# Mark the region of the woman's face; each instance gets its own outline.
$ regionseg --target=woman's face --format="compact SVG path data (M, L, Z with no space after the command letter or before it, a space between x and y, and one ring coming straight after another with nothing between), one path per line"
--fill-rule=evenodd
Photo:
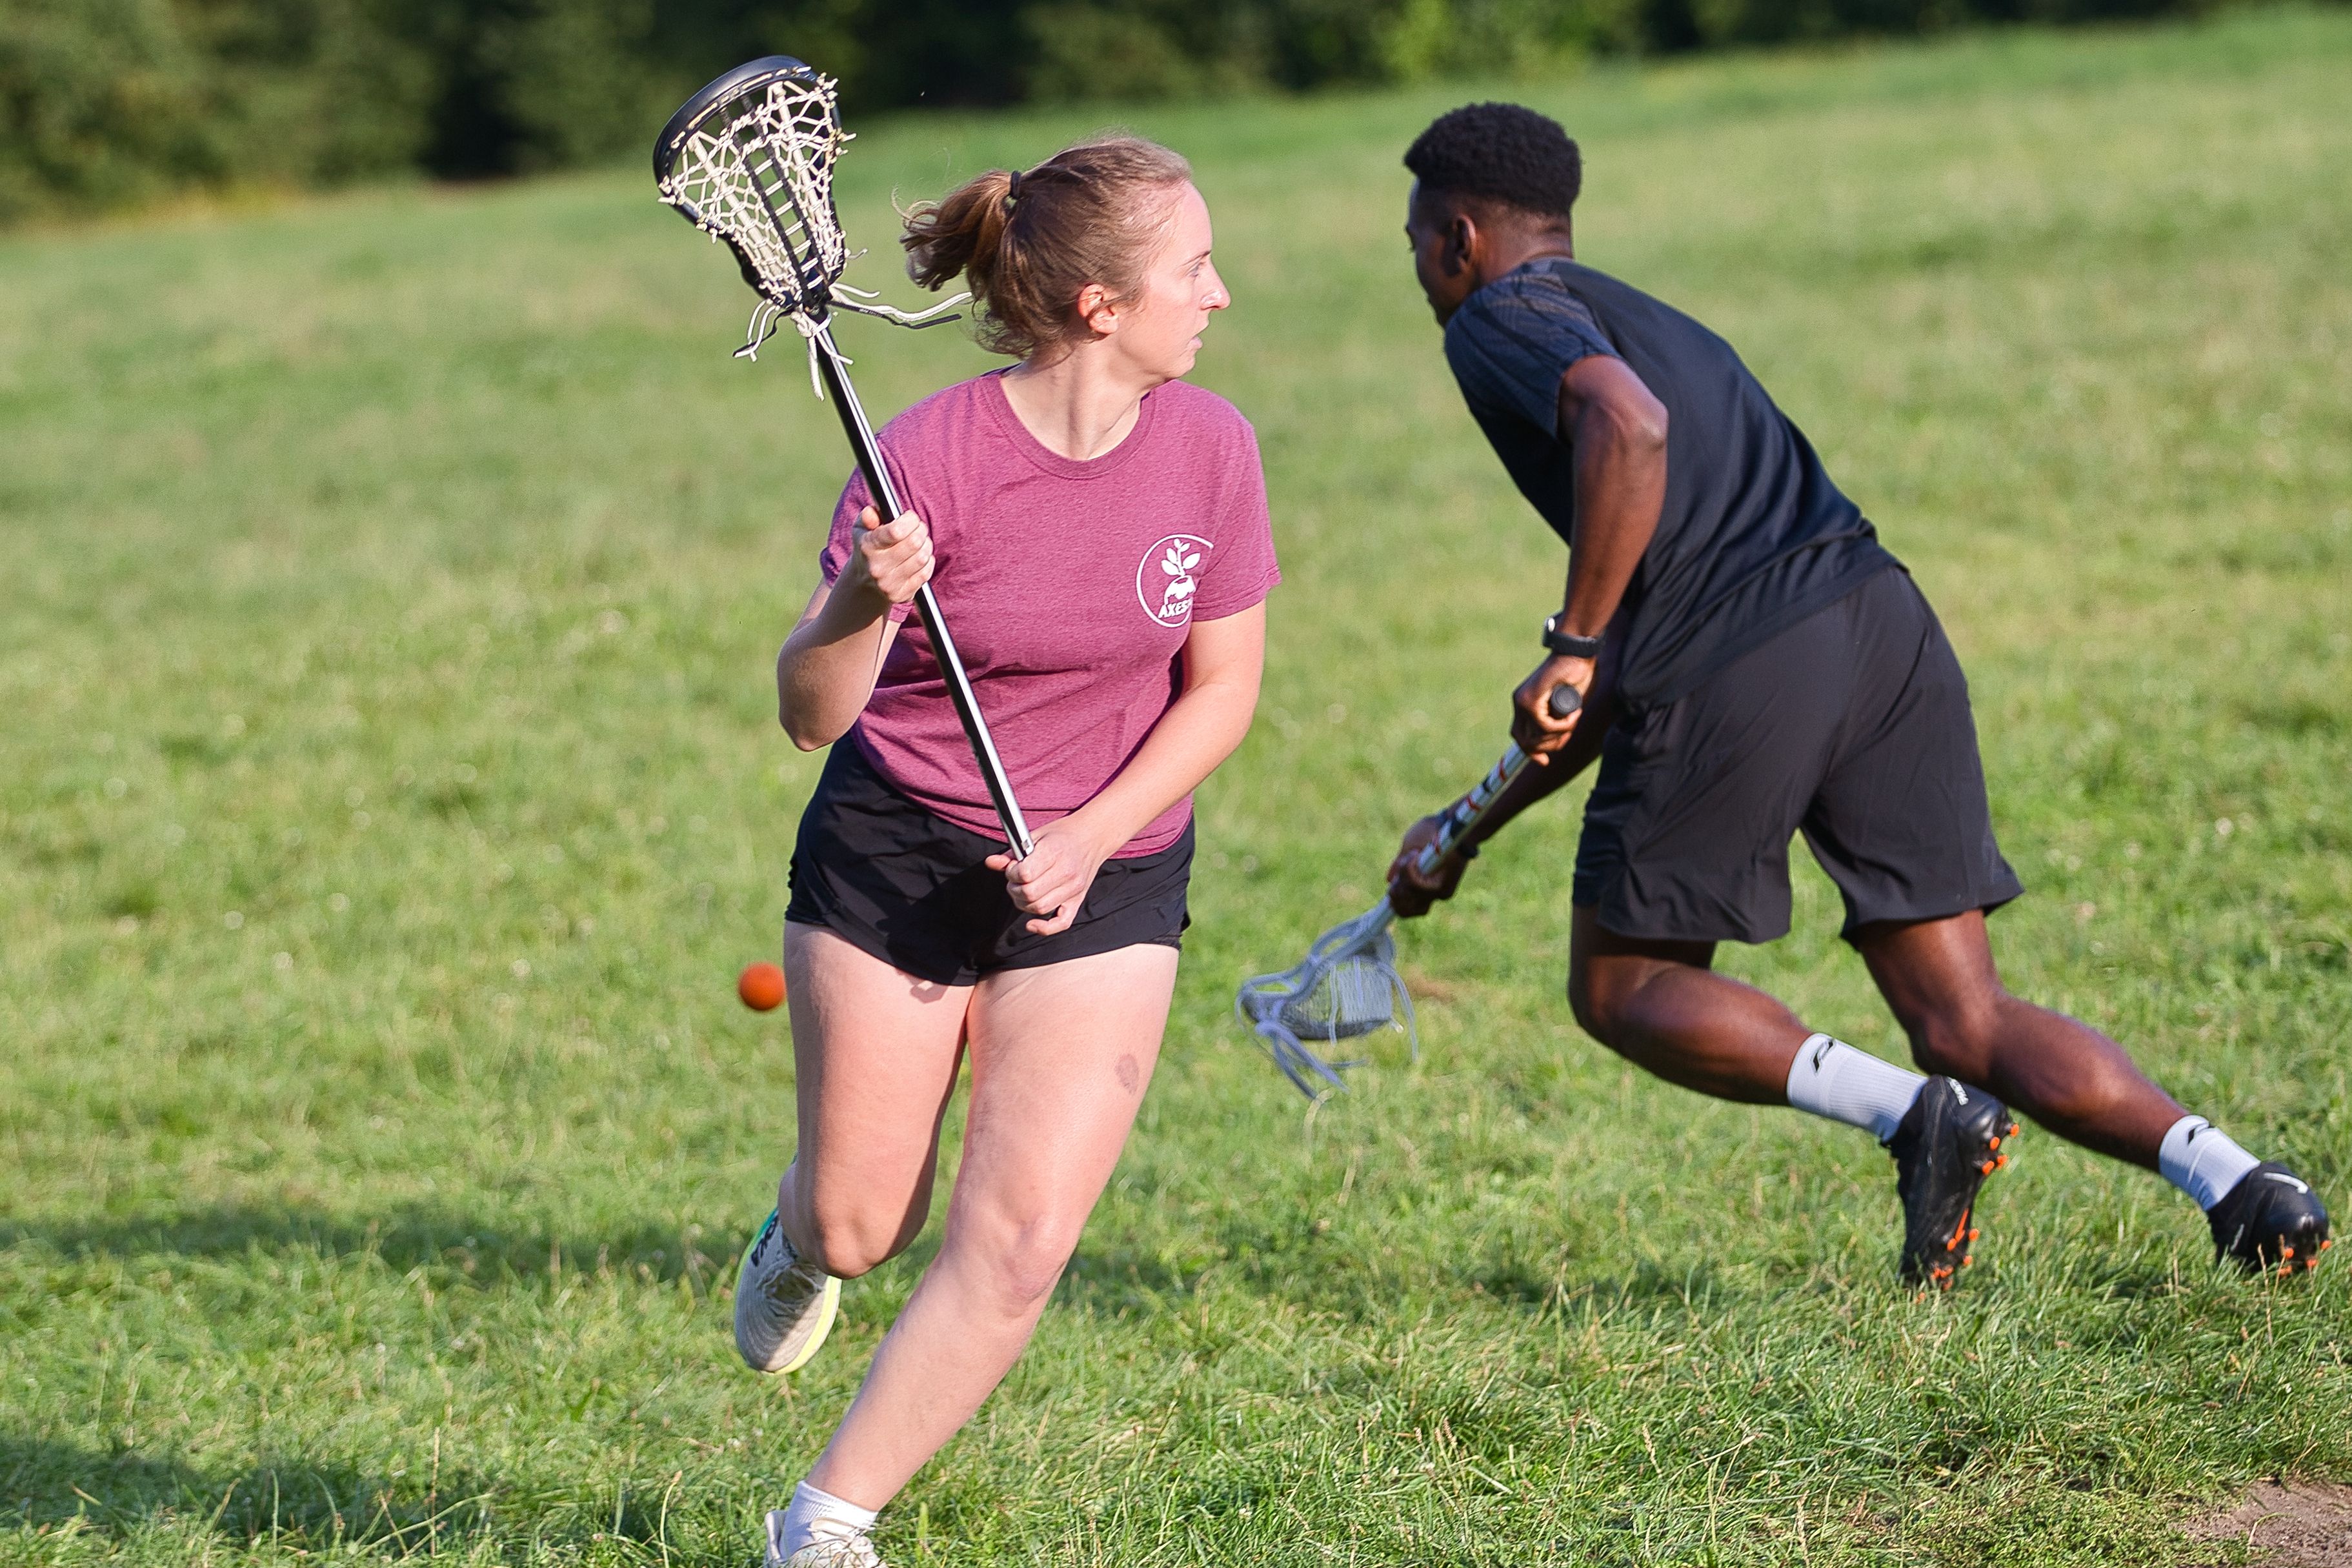
M1118 354L1144 374L1156 380L1176 379L1189 373L1194 363L1210 314L1230 305L1230 297L1211 258L1213 232L1205 200L1189 182L1179 192L1164 237L1131 299L1106 307L1118 321L1112 335Z

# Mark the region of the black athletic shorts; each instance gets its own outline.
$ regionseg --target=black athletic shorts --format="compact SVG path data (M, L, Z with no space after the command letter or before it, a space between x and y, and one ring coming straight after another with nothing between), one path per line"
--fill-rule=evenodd
M1621 719L1604 738L1600 772L1587 806L1572 893L1612 932L1640 939L1761 943L1786 934L1790 921L1789 843L1799 831L1844 898L1846 938L1867 922L1933 919L2004 904L2023 889L1996 845L1964 675L1937 618L1906 572L1891 568L1716 672L1678 700Z
M814 795L803 813L791 865L787 921L823 927L907 973L942 985L967 985L995 970L1039 966L1149 942L1177 948L1188 922L1187 894L1195 834L1190 822L1178 842L1154 854L1104 861L1071 928L1053 936L1032 933L1006 891L1004 874L983 864L1003 843L947 822L902 795L881 775L852 738L833 745Z

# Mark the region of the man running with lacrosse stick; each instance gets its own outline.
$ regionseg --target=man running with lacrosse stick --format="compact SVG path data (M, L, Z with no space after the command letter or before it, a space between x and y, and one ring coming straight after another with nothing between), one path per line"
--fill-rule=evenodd
M1575 868L1569 996L1579 1024L1612 1049L1671 1082L1731 1100L1794 1106L1871 1131L1894 1155L1904 1213L1903 1278L1947 1289L1969 1258L1979 1184L2006 1160L2014 1108L2083 1146L2160 1172L2205 1209L2218 1254L2255 1270L2310 1268L2328 1242L2328 1217L2315 1193L2283 1165L2261 1162L2153 1084L2118 1045L2082 1023L2008 994L1994 967L1984 916L2022 891L1995 842L1963 673L1921 592L1727 344L1691 319L1572 258L1570 211L1581 181L1579 150L1554 121L1519 106L1482 102L1443 115L1412 145L1407 238L1465 399L1522 492L1572 549L1561 610L1540 631L1547 656L1514 693L1513 739L1534 760L1460 836L1467 851L1599 756ZM1924 1078L1813 1030L1773 997L1711 970L1717 942L1769 942L1789 930L1788 843L1799 831L1844 898L1844 930L1908 1037ZM1454 892L1467 856L1423 858L1448 818L1416 824L1391 871L1393 911L1411 918ZM1582 700L1565 719L1547 710L1563 686Z

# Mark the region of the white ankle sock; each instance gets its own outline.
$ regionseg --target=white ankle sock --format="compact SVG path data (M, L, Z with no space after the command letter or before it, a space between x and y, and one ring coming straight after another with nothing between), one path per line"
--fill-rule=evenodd
M846 1538L869 1532L877 1521L879 1510L866 1509L803 1482L798 1484L787 1509L769 1514L770 1548L775 1561L785 1561L814 1542Z
M2193 1197L2203 1209L2210 1210L2261 1162L2201 1117L2190 1115L2175 1123L2165 1135L2159 1147L2159 1169L2165 1178Z
M1790 1105L1822 1117L1870 1131L1883 1142L1890 1140L1926 1082L1925 1078L1818 1032L1801 1045L1790 1070L1786 1095Z

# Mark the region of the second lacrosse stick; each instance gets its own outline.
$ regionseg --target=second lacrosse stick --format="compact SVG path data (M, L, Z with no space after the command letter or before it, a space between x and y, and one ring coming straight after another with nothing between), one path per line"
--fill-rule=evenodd
M1413 1059L1418 1058L1418 1038L1411 995L1394 963L1393 907L1385 894L1371 909L1318 937L1304 959L1290 969L1244 981L1236 996L1236 1015L1259 1037L1276 1064L1300 1091L1315 1100L1345 1087L1339 1070L1361 1064L1357 1060L1328 1061L1305 1043L1309 1040L1335 1043L1391 1026L1406 1033ZM1458 852L1466 836L1486 817L1530 762L1526 752L1513 743L1477 785L1442 813L1436 836L1416 857L1415 868L1424 878L1433 875ZM1548 705L1553 719L1566 719L1581 706L1573 688L1555 687Z

